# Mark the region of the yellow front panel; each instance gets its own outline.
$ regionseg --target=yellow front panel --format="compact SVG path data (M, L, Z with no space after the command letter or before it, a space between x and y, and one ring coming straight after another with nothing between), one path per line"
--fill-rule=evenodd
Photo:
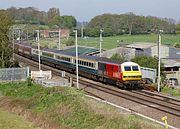
M141 71L123 71L123 78L122 76L123 81L137 81L141 80L142 76Z

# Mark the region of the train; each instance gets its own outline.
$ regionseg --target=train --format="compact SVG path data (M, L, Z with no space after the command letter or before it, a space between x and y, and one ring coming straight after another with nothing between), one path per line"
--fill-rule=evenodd
M142 75L140 67L137 63L133 62L123 62L113 61L107 58L94 56L83 55L79 55L78 58L78 69L79 75L90 79L105 83L111 84L124 89L125 88L129 88L134 89L138 88L139 84L140 84L142 79ZM75 53L63 52L65 51L50 49L44 48L40 48L40 60L42 64L45 64L55 68L76 74L76 58ZM22 56L30 59L36 61L38 61L39 57L39 51L37 47L38 46L34 46L24 43L16 43L14 44L15 48L15 53Z

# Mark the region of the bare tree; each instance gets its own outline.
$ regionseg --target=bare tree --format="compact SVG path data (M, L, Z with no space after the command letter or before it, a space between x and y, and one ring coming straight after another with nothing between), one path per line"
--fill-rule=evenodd
M135 16L135 14L131 12L130 12L128 13L127 14L127 23L129 31L129 35L133 34L132 33L133 25L135 21L134 22Z
M48 13L48 18L49 20L56 16L60 16L60 13L58 8L50 8L47 13Z

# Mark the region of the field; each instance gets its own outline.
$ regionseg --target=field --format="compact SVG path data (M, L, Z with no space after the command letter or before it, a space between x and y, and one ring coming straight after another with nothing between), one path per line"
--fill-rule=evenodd
M110 49L115 48L119 45L126 44L131 44L137 42L144 42L157 43L157 35L153 34L151 35L126 35L110 37L104 37L103 40L103 49ZM162 44L171 45L173 45L175 43L180 43L180 36L176 35L177 36L171 35L162 35ZM99 47L99 38L89 38L87 39L80 39L78 40L80 45L96 47Z
M129 44L137 42L146 42L157 43L157 35L153 34L149 35L125 35L109 37L103 37L102 47L105 51L106 50L110 49L115 48L119 45L125 44ZM89 37L85 38L78 38L78 45L84 46L88 46L92 47L99 48L99 37L93 38L95 37ZM180 35L162 35L162 44L169 45L173 46L175 43L180 43ZM44 46L51 48L57 48L58 40L57 38L53 39L40 39L40 43L43 47ZM63 45L62 45L64 48L65 44L65 40L67 39L62 39L61 41ZM35 44L37 44L37 42L32 42Z
M33 84L29 81L28 82L16 83L12 83L0 84L0 92L2 93L2 97L0 99L0 107L23 116L26 116L27 119L32 121L38 127L44 128L65 129L96 129L94 128L101 129L159 129L163 129L163 127L142 118L126 113L108 105L104 104L88 98L84 96L84 93L73 88L54 87L52 88L42 88L41 86Z

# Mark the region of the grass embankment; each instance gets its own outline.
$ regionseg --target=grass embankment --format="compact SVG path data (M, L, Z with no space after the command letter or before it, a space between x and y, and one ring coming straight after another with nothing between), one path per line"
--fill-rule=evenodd
M124 35L108 37L103 37L102 48L106 50L110 49L115 48L119 45L126 44L128 43L129 44L136 42L146 42L157 43L157 35L155 34L150 34L148 35ZM88 38L78 38L78 45L84 46L88 46L92 47L99 48L99 37L93 38L95 37L92 37ZM180 36L178 35L162 35L162 44L171 45L172 47L175 43L179 43L180 39ZM41 46L45 46L51 48L57 48L58 42L58 38L51 38L49 39L41 39L40 42ZM63 48L67 39L63 38L61 41L61 44ZM37 42L34 42L32 43L37 45Z
M37 128L36 128L32 125L33 124L22 119L21 117L9 112L5 111L1 109L0 110L0 129L39 129Z
M24 116L28 119L44 129L47 128L65 128L72 129L70 128L81 129L96 129L94 128L103 129L159 129L163 128L158 125L151 123L136 116L132 115L127 115L112 107L105 105L101 103L98 103L94 100L86 98L83 93L73 88L63 88L59 87L49 88L43 88L37 85L25 82L21 83L16 83L0 84L0 90L2 94L2 97L0 97L0 107L13 111L19 114Z

